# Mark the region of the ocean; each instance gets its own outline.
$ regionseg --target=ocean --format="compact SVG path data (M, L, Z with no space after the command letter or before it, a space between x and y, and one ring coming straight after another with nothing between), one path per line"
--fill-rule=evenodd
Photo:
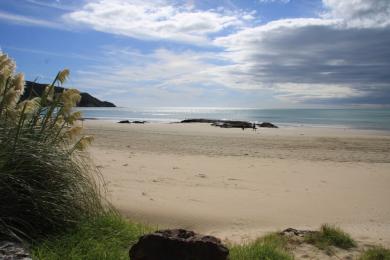
M270 122L280 126L288 126L292 127L296 126L315 127L348 128L361 129L384 130L390 130L390 109L264 109L242 108L216 108L194 107L166 107L144 108L121 108L78 108L83 114L83 118L88 118L106 120L144 120L150 122L177 122L184 119L195 118L242 120L254 122Z

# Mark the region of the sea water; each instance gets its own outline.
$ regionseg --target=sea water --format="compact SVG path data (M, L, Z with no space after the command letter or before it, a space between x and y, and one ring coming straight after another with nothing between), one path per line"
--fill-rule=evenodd
M242 120L254 122L270 122L282 126L328 127L337 128L371 129L380 130L390 130L390 109L266 109L244 108L217 108L195 107L166 107L144 108L116 108L78 108L83 114L83 118L111 120L144 120L150 122L177 122L184 119L195 118Z

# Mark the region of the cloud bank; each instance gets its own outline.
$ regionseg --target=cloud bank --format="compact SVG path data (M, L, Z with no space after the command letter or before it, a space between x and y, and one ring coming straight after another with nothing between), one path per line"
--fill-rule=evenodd
M83 6L81 10L72 12L64 16L64 20L85 25L102 32L111 33L132 37L139 39L154 40L166 40L182 42L186 42L194 44L204 44L208 42L208 35L219 32L227 28L242 26L245 20L251 19L250 14L244 13L225 13L214 10L196 10L193 5L174 5L165 1L145 1L133 0L129 1L119 0L102 0L94 2L90 2Z
M157 101L163 98L175 100L180 96L192 95L201 98L207 95L225 95L222 93L263 93L284 103L315 104L363 104L390 105L390 0L322 0L322 9L314 12L312 18L302 18L280 19L260 24L256 10L234 10L223 7L200 9L194 1L179 2L166 0L147 1L135 0L88 0L76 10L65 12L61 18L68 27L81 27L110 34L133 38L143 41L164 42L175 43L170 47L157 47L147 51L127 46L113 46L103 49L104 62L98 66L91 66L78 72L77 82L106 92L109 85L111 93L132 93L139 96L153 96ZM53 23L0 13L0 19L6 19L50 27ZM260 0L256 3L289 3L290 1Z

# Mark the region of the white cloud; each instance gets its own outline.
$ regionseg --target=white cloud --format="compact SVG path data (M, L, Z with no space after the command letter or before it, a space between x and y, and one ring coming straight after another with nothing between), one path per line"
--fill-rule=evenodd
M390 0L323 0L323 4L328 10L324 15L325 18L334 18L339 19L349 27L367 28L390 27Z
M361 91L357 91L352 87L347 85L325 84L314 84L284 83L280 83L273 86L275 87L276 97L282 100L292 101L296 103L301 103L307 101L312 101L310 102L321 100L341 99L361 97L365 95Z
M226 14L218 12L214 10L195 10L192 5L175 5L162 0L158 1L122 0L101 0L89 2L80 10L69 13L64 16L65 20L75 23L80 23L99 31L142 39L168 40L196 44L207 42L210 34L216 33L230 27L235 27L243 25L243 21L251 19L250 14L243 13L241 14L234 13Z
M0 20L5 20L9 22L22 25L26 25L44 27L60 29L64 29L62 28L64 27L59 24L54 22L36 18L21 15L13 14L2 11L0 11Z
M146 54L131 49L109 48L105 49L104 64L81 69L74 80L77 85L93 87L105 95L112 93L134 94L139 98L148 97L173 101L188 96L203 98L205 93L209 95L221 95L221 90L230 91L255 91L272 92L274 96L285 101L301 102L345 100L387 103L390 98L390 48L390 0L322 0L326 11L316 18L282 19L255 26L256 12L229 11L222 8L208 10L197 10L191 2L187 5L174 3L168 0L145 1L137 0L89 0L79 10L66 13L62 19L77 26L82 24L95 30L117 35L122 35L139 39L158 41L162 40L218 47L214 52L188 50L156 49ZM0 11L0 18L16 23L59 28L58 24L38 19L6 13ZM277 0L257 0L261 2L273 2Z

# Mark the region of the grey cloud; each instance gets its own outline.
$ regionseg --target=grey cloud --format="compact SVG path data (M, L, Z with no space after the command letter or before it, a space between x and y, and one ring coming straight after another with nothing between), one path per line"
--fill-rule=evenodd
M262 87L266 86L280 92L282 84L290 84L288 88L283 88L282 96L286 98L295 99L306 91L311 92L308 88L311 84L314 91L318 85L322 86L321 92L317 95L310 95L302 99L309 102L311 97L318 101L322 99L330 101L337 98L329 94L334 92L336 85L341 89L337 93L345 93L344 97L337 96L338 102L343 99L347 102L369 102L390 103L390 99L381 97L389 97L390 85L390 28L352 28L342 27L332 21L307 19L306 23L303 19L296 20L292 19L253 28L216 40L217 44L224 46L228 52L225 54L238 64L249 64L242 74L247 78L247 82L256 82ZM329 93L325 91L324 85L329 85ZM304 87L304 91L299 91L299 83Z
M323 0L324 5L328 10L328 12L324 14L324 18L332 18L341 19L347 27L367 28L371 28L386 27L390 26L390 0Z

